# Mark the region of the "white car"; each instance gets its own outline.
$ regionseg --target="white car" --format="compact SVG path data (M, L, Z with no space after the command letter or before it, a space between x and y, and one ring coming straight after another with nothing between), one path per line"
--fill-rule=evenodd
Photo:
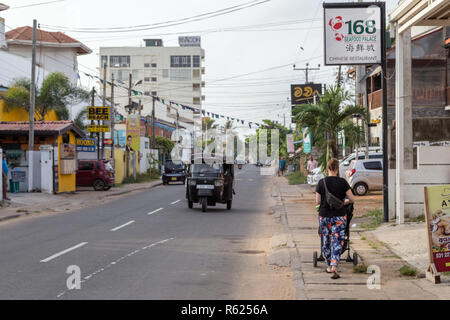
M308 184L311 186L316 186L320 180L324 178L325 176L322 171L320 167L312 170L312 174L308 175L307 178Z
M339 168L339 176L343 178L346 178L346 172L349 168L352 161L354 161L356 157L356 153L353 153L348 156L343 160L340 161ZM369 159L383 159L383 153L375 151L370 151L369 154ZM364 160L365 158L365 153L359 153L358 161L359 160Z

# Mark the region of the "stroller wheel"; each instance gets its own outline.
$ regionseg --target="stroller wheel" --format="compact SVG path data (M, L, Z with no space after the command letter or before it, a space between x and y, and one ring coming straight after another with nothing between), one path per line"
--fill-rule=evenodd
M354 266L357 266L358 264L358 255L355 251L353 254L353 262Z
M319 253L315 252L313 254L313 265L316 269L317 266L318 258L318 254Z

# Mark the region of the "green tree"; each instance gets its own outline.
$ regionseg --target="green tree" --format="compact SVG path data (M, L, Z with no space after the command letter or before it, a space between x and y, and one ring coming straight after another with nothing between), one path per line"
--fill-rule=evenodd
M210 118L204 118L202 122L202 130L205 131L206 131L210 129L216 129L218 126L218 124L215 124L215 120Z
M43 121L46 114L53 109L61 120L68 120L70 116L66 105L75 104L88 99L90 93L83 89L72 85L66 76L60 72L56 72L48 75L44 80L41 88L36 88L35 116L37 121ZM21 78L13 81L5 95L6 107L8 111L14 108L22 108L29 112L30 108L30 99L31 83L29 79Z
M332 157L338 158L337 134L345 127L348 129L353 125L347 121L355 115L361 115L367 122L367 115L364 107L352 105L352 97L350 93L339 87L335 86L327 89L317 104L308 104L295 107L293 111L298 128L308 127L317 145L321 146L323 152L319 160L322 166Z

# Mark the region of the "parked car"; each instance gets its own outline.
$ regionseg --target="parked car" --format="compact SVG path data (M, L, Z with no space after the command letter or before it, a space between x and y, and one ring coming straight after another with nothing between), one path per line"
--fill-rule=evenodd
M312 174L309 174L307 177L307 181L310 186L316 186L320 180L324 178L325 176L320 167L317 168L312 170Z
M351 154L347 157L344 160L340 161L339 169L339 173L340 177L345 178L346 172L349 168L351 163L356 157L356 153L352 153L354 154ZM370 151L369 154L369 159L383 159L383 153L376 151ZM365 158L365 153L360 153L358 159L359 160L364 160Z
M370 191L375 191L383 189L383 159L371 159L369 160L353 160L351 163L349 168L346 173L346 178L355 195L362 196L366 195Z
M97 191L107 191L114 185L115 181L115 176L113 167L109 161L93 160L79 160L78 170L76 176L76 183L77 187L93 187Z
M165 185L170 183L171 182L181 182L185 185L186 177L186 169L185 165L181 162L180 163L167 160L162 168L162 176L163 184Z

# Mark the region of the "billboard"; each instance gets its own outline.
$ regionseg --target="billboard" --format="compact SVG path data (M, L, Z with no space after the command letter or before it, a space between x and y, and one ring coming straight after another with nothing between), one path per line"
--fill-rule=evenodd
M129 115L127 119L127 130L126 137L127 135L126 150L129 151L140 151L140 116L138 115Z
M76 142L76 151L79 152L86 152L95 153L96 151L96 140L94 139L77 139Z
M382 17L382 3L323 3L324 15L325 65L344 65L367 64L381 64L382 60L382 30L385 23Z
M322 94L322 84L300 84L298 85L291 85L291 97L292 105L310 104L314 103L314 97Z
M88 107L88 112L87 116L88 120L100 120L109 121L110 119L110 108L108 107Z

